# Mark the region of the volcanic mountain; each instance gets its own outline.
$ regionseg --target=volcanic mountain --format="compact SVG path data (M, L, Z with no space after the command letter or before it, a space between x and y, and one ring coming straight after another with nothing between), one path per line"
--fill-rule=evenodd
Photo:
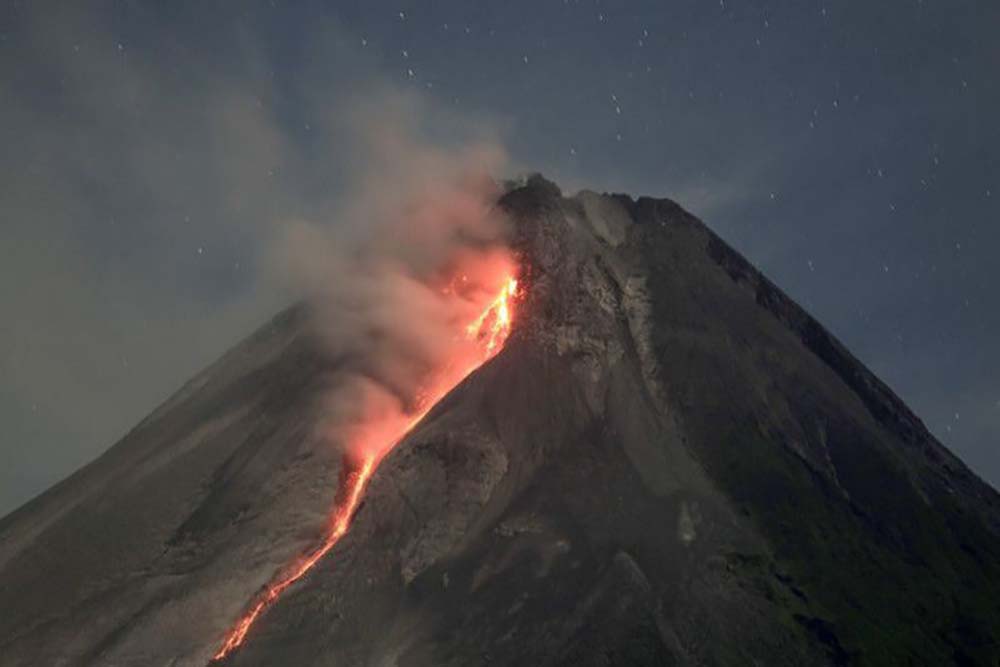
M512 328L502 348L432 407L359 488L357 470L317 435L318 397L336 360L311 334L309 307L289 308L208 368L101 457L0 522L0 662L4 665L604 665L1000 665L1000 497L928 433L919 419L828 332L694 217L672 201L585 192L569 198L539 176L509 188L497 204L514 223L511 242L520 264ZM304 555L315 554L331 533L331 506L354 516L348 531L258 614L230 650L221 651L236 626Z

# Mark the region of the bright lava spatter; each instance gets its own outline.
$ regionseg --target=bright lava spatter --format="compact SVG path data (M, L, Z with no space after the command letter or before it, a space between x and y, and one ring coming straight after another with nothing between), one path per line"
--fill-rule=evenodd
M224 660L243 643L249 630L258 618L293 584L304 576L327 553L333 548L346 533L368 482L384 455L429 412L432 407L463 379L500 350L510 333L512 322L512 301L517 294L518 284L516 279L508 277L498 295L465 330L466 336L482 346L482 358L474 362L460 374L454 375L428 395L423 408L416 413L390 445L377 450L365 451L359 467L348 475L344 482L345 498L336 508L329 531L320 545L300 558L291 569L277 577L257 598L255 602L228 632L221 646L213 657L212 662Z

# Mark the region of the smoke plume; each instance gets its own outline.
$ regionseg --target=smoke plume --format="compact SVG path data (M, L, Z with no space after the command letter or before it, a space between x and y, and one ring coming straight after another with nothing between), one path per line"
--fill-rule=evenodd
M413 124L415 99L384 94L357 108L353 121L368 150L365 164L349 191L354 193L339 207L335 226L309 221L288 222L281 248L281 265L306 292L313 305L319 334L338 366L325 401L328 435L354 457L382 453L444 392L487 357L483 339L469 335L468 327L484 312L516 272L513 259L504 241L508 223L494 206L499 190L491 175L504 166L505 154L495 141L483 138L448 148L422 139Z

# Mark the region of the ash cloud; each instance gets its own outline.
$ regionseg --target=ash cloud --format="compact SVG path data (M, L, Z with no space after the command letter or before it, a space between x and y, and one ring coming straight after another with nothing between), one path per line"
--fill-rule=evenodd
M313 21L295 45L302 64L292 77L274 77L279 43L254 31L270 23L267 3L245 7L246 21L234 21L230 9L202 5L165 11L144 4L90 13L69 2L8 7L0 48L0 76L6 82L0 100L0 202L0 309L0 420L6 428L0 447L0 516L94 458L202 368L300 294L346 268L358 251L408 269L399 274L419 283L453 257L452 232L471 236L461 252L477 252L484 228L468 223L488 188L481 174L504 165L493 120L456 114L419 95L386 85L382 64L334 20ZM295 280L273 269L276 246L285 247L289 235L318 235L331 252L297 256ZM400 311L419 305L401 278L391 295ZM418 206L390 233L384 221L405 206ZM416 230L440 224L445 228L427 235L437 246L415 243ZM434 350L416 327L407 345ZM434 181L448 184L444 191L414 199ZM452 194L446 217L440 220L433 205ZM406 397L407 374L400 372L396 394ZM373 296L391 287L377 280L367 289ZM331 347L350 336L330 330ZM321 268L329 257L341 257L337 269Z
M356 456L390 446L435 397L483 359L482 342L468 336L466 329L491 303L516 268L504 241L509 225L495 205L500 191L492 176L504 168L507 156L499 143L486 134L459 145L445 147L422 138L412 119L421 117L421 99L394 91L382 90L359 101L349 115L356 129L353 133L366 147L366 162L353 179L348 196L334 211L335 225L300 220L285 223L275 266L312 302L317 330L339 368L325 399L328 436Z

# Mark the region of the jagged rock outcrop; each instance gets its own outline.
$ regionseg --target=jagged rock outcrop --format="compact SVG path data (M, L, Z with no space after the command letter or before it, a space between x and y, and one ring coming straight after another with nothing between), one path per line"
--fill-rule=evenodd
M565 199L555 186L535 176L503 196L527 287L505 350L465 380L383 461L346 537L266 613L227 663L235 665L430 665L995 664L1000 657L1000 499L931 436L912 413L826 331L710 231L672 201L586 193ZM0 664L205 665L226 628L278 567L318 538L343 470L315 431L316 396L337 360L321 353L308 332L306 310L289 310L207 370L100 459L0 522Z

